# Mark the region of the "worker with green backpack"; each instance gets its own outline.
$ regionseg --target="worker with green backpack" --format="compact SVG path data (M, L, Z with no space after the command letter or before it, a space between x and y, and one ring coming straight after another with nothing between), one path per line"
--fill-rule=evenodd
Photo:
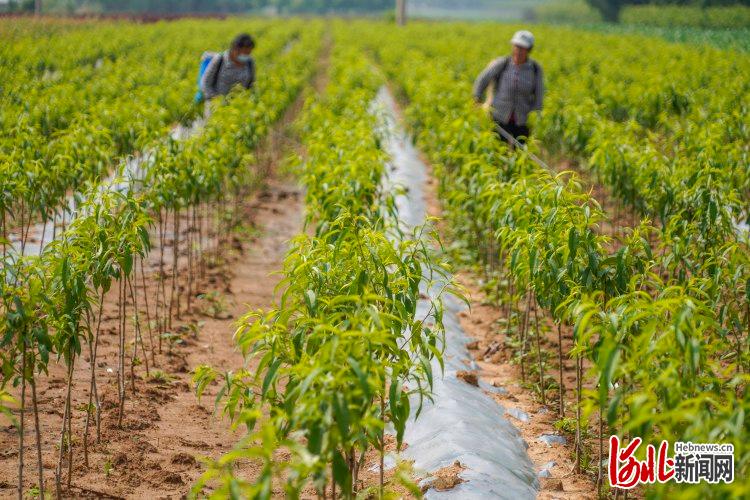
M473 95L477 103L484 102L486 92L491 83L494 88L494 94L490 100L489 107L497 128L498 134L510 144L523 143L530 133L527 121L530 112L541 110L544 92L543 75L539 64L528 57L534 45L534 37L531 32L523 30L515 33L511 40L512 52L510 56L501 57L492 61L477 78L474 84Z
M205 52L201 59L199 75L199 88L194 99L197 103L209 100L219 95L227 95L234 86L239 85L247 89L251 88L255 80L255 62L251 55L255 45L255 41L250 35L243 33L234 38L228 50L220 53Z

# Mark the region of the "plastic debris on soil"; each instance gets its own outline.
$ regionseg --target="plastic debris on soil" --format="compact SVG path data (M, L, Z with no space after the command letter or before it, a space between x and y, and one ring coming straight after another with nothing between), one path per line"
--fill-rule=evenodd
M546 463L539 469L538 477L543 478L548 478L552 477L551 474L551 469L557 465L555 461L550 461Z
M565 436L553 434L543 434L539 436L538 441L551 446L555 444L565 445L567 444L567 440Z
M393 468L397 465L397 458L395 453L389 452L384 455L384 461L383 459L384 466L384 470L389 470ZM375 462L372 466L368 468L368 471L373 472L378 472L380 467L379 462Z
M530 418L528 414L522 410L513 407L509 407L505 409L507 413L514 418L522 422L526 423L530 421Z
M426 498L453 498L462 500L496 498L526 499L536 497L539 484L536 471L526 451L527 445L516 428L507 419L503 407L477 387L457 378L456 373L477 368L465 345L470 341L461 328L457 314L467 307L456 298L449 295L444 297L444 322L446 330L445 370L443 378L436 374L434 379L433 396L434 402L425 401L420 417L406 426L405 441L409 446L400 454L403 459L414 461L414 469L428 476L438 470L458 462L466 468L459 473L463 482L446 491L427 490ZM427 180L427 170L411 140L397 123L395 101L387 88L382 87L373 106L373 112L380 116L381 127L385 148L392 158L386 186L393 188L399 184L407 191L396 199L400 220L406 229L424 223L426 212L423 187ZM427 301L420 301L417 314L425 315L428 307ZM438 362L433 362L433 373L440 374ZM435 293L441 284L435 284L427 293ZM411 407L416 408L416 400Z
M480 378L479 385L480 388L491 393L499 394L503 395L504 394L508 394L508 390L505 388L500 386L496 386L483 381Z

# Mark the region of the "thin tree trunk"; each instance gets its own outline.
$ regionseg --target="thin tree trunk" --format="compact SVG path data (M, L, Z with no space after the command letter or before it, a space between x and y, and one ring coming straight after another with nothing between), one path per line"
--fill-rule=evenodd
M22 254L23 256L28 239L33 219L31 210L29 210L25 228L22 228L23 233Z
M22 375L21 380L21 398L19 432L19 451L18 474L18 487L17 491L19 500L23 500L23 480L24 458L25 453L24 446L25 418L26 386L26 343L24 339L22 339L22 364L21 371Z
M192 299L193 277L193 263L194 241L195 219L195 207L194 207L188 209L187 217L191 217L192 221L188 225L187 243L188 247L188 260L187 306L187 313L190 315Z
M164 219L162 216L162 210L160 207L159 212L159 231L160 247L159 270L159 282L157 288L157 296L159 285L161 288L161 296L162 298L160 308L158 298L157 301L157 316L159 323L158 327L159 337L159 353L162 354L162 336L166 330L166 316L167 303L165 285L166 280L165 271L164 253L165 241L165 232L166 232Z
M406 23L406 0L397 0L396 5L397 12L396 13L397 24L400 26L404 26Z
M174 283L176 299L176 318L181 320L181 295L178 280L179 275L178 274L181 238L180 229L181 225L180 216L180 212L176 210L175 219L175 244L174 248L175 252L174 265Z
M25 225L25 203L23 200L21 203L20 228L21 226L21 256L23 256L25 251L25 244L26 244L24 231Z
M68 420L70 417L70 399L72 380L72 373L73 361L72 357L68 369L68 376L66 400L64 410L61 433L60 432L59 454L55 477L56 481L56 490L58 498L61 498L62 467L63 459L67 449L69 451L72 446L70 434L67 438L66 442L66 433L69 429L68 424ZM73 457L68 452L69 460Z
M118 352L119 391L118 427L121 427L123 418L125 397L125 365L124 361L125 357L125 331L124 318L125 314L124 297L124 277L121 273L118 283L119 297L118 305L120 314L119 319L119 354Z
M526 347L527 345L528 329L530 317L531 294L527 289L526 294L527 298L526 303L526 308L524 316L524 322L522 326L521 337L521 366L522 382L526 383L525 365Z
M514 293L514 285L509 275L509 289L508 302L506 312L507 323L506 324L506 337L509 337L511 328L513 310L512 305Z
M6 218L6 213L3 209L1 221L2 225L2 233L1 231L2 237L2 245L3 259L5 259L7 255L7 241Z
M30 384L32 391L32 399L34 416L36 440L37 456L37 467L40 498L44 498L44 481L42 457L41 438L41 428L39 419L38 404L35 379L32 372L32 376L30 380Z
M3 211L2 220L2 239L3 257L4 260L7 256L7 244L8 240L7 235L7 215L5 211Z
M557 327L558 335L558 346L559 368L559 413L561 418L565 417L564 416L564 400L565 388L563 376L563 349L562 342L561 323L558 323Z
M87 469L89 467L88 446L89 429L91 418L91 414L93 402L93 390L95 371L95 363L93 343L93 338L89 337L88 342L90 365L91 369L89 393L88 404L86 408L86 419L84 425L83 450L84 454L84 462Z
M379 471L380 493L380 499L384 498L384 467L385 445L385 403L384 396L385 395L381 394L380 401L381 419L383 424L383 428L381 431L380 469ZM385 384L383 389L385 392Z
M201 279L205 279L205 257L203 236L204 234L203 228L206 221L206 204L204 203L200 206L204 209L200 211L199 218L199 257L200 275Z
M73 471L73 452L72 429L72 384L73 370L74 366L73 362L73 358L71 355L71 362L69 374L68 391L66 404L68 408L67 433L68 449L68 464L67 487L68 491L70 490Z
M597 478L596 482L596 486L599 497L601 497L602 484L603 476L603 461L604 457L603 446L603 407L600 406L599 411L599 434L598 438L599 442L599 458Z
M539 378L540 388L542 400L542 405L546 406L546 394L544 376L543 364L541 352L540 339L541 334L539 326L538 309L538 304L535 298L534 303L534 314L535 322L537 355L538 361Z
M94 339L92 363L92 374L90 391L93 392L96 415L97 444L101 442L101 407L98 395L98 389L96 381L96 362L98 350L98 340L100 332L103 310L104 293L103 289L100 293L100 299L96 331Z
M135 377L133 371L133 362L136 357L138 344L140 342L142 354L143 354L147 377L150 376L150 372L148 358L143 340L140 318L136 293L131 278L126 278L130 291L133 302L133 306L135 317L135 341L131 363L131 376L133 380L133 391L135 391L135 386L134 381Z
M581 369L582 359L580 355L576 355L576 434L575 438L576 442L575 447L576 471L581 472L581 453L582 449L581 442L581 400L582 380Z
M176 281L177 279L177 271L179 247L179 218L178 211L176 208L173 223L174 232L173 241L173 251L172 274L172 283L169 304L169 328L172 329L173 305L175 302L175 295L177 287ZM179 294L177 294L176 301L176 307L177 309L176 316L178 320L180 318L179 311Z
M145 273L143 261L145 259L141 258L140 261L140 265L142 281L142 285L147 324L149 336L151 356L152 360L152 365L156 366L155 356L153 334L149 309L148 294L146 283ZM137 281L137 275L136 278Z
M41 255L44 247L44 243L47 224L47 223L46 215L43 222L43 227L40 239L39 246L39 255Z

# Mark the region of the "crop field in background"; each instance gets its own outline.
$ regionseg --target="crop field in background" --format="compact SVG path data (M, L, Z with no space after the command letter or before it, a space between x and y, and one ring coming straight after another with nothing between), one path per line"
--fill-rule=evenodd
M229 18L140 24L115 21L0 19L0 411L0 496L87 495L76 478L108 477L117 466L107 450L112 429L130 429L142 418L133 404L154 383L169 381L172 351L196 349L183 322L210 304L212 316L221 315L222 301L205 291L206 277L236 256L238 235L250 232L245 204L262 196L273 171L284 169L303 189L305 227L286 243L268 308L245 310L226 324L225 341L242 355L225 367L206 362L187 367L196 398L207 398L236 430L231 449L212 450L177 493L197 496L367 498L422 495L407 464L385 474L385 452L401 447L405 430L429 395L445 356L444 297L469 298L452 272L460 268L477 276L491 304L503 312L504 321L494 327L521 373L519 383L556 416L559 430L569 436L575 467L602 496L618 494L607 485L607 438L612 434L658 442L733 443L736 477L733 484L651 485L635 493L664 498L742 498L750 495L750 247L750 55L742 51L675 43L644 35L538 25L532 57L542 65L547 90L542 113L532 118L530 150L546 162L498 141L489 119L471 100L472 81L491 59L506 54L516 24L416 22L403 27L366 20ZM398 224L397 191L385 188L389 159L371 105L384 85L397 97L406 127L431 167L442 215L411 231ZM197 61L204 50L219 50L240 30L255 35L258 81L253 92L234 92L203 119L203 107L193 104ZM285 133L296 143L268 165L262 151ZM178 139L172 132L177 126L198 131ZM363 464L373 456L379 467L369 475ZM112 489L113 496L131 496L135 490ZM443 285L438 294L424 292L437 282ZM59 386L53 396L44 393L52 382ZM428 300L426 316L416 305Z

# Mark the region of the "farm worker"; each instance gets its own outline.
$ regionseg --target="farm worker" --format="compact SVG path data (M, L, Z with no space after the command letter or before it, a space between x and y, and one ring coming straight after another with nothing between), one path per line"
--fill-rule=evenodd
M492 117L498 127L498 132L501 137L510 143L509 136L521 143L528 137L530 132L527 122L530 111L541 110L544 90L542 69L538 63L528 57L535 43L534 35L526 30L516 31L510 42L512 46L512 55L498 58L492 61L474 81L473 96L477 103L484 103L486 90L492 83L495 94L488 100Z
M201 78L201 89L206 100L212 99L218 95L227 95L235 85L241 85L247 89L251 88L255 80L255 62L251 55L255 45L255 40L249 35L244 33L235 37L228 51L217 54L210 62Z

